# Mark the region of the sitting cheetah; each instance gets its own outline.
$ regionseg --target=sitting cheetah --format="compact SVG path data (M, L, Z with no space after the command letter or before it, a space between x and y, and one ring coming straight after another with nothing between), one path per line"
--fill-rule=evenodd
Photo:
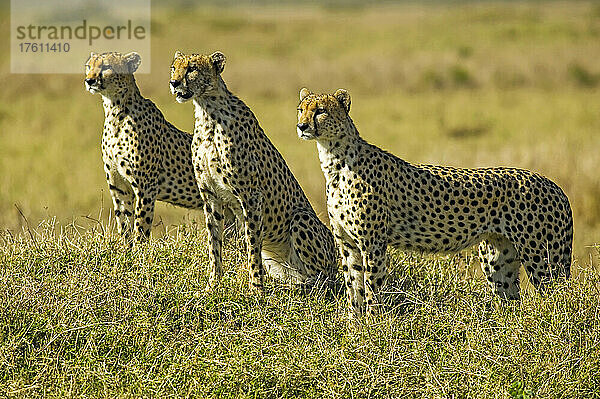
M140 93L133 75L142 61L137 53L110 53L98 54L92 53L86 64L85 86L92 94L101 93L103 100L105 119L102 140L102 157L120 233L128 237L133 227L136 239L145 240L149 237L153 219L155 201L159 200L188 208L202 208L203 202L194 175L191 160L191 149L192 135L179 130L168 122L152 101L143 97Z
M310 283L318 276L333 277L337 270L337 264L333 235L318 218L303 191L282 157L263 131L251 110L238 98L228 90L221 76L225 63L225 56L219 52L209 55L186 55L176 51L171 70L171 89L178 103L193 99L196 119L192 155L196 177L204 202L210 252L211 272L207 289L211 289L222 275L221 255L222 219L222 206L227 205L243 220L247 245L247 256L251 290L263 288L265 269L271 276L295 283Z
M334 235L341 252L351 317L372 311L385 275L387 246L426 252L454 252L481 242L479 249L483 270L495 293L507 299L519 299L519 267L522 263L532 283L539 288L558 276L568 277L570 272L573 227L571 209L567 197L556 184L544 177L525 170L506 168L461 169L452 167L410 164L362 140L349 114L350 94L341 88L332 95L316 95L303 88L300 92L297 132L301 139L316 140L321 166L326 179L327 204Z

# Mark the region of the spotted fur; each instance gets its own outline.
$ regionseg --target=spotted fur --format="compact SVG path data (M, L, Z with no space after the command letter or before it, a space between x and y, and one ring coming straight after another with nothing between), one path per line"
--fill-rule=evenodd
M479 250L483 270L494 292L504 298L519 299L519 265L523 265L532 283L539 289L558 276L568 277L570 272L573 228L572 213L568 198L556 184L544 177L526 170L507 168L462 169L453 167L411 164L364 141L349 116L350 94L341 88L332 95L316 95L305 89L301 89L297 131L299 138L316 141L322 169L326 179L327 205L334 235L341 252L351 316L372 311L378 302L378 293L386 274L386 251L388 244L401 249L428 252L454 252L480 243Z
M251 289L262 289L265 270L272 276L298 283L309 283L319 276L334 277L337 267L334 244L332 234L318 218L299 184L280 154L265 134L251 110L238 98L228 90L221 76L225 62L224 54L218 52L211 55L187 55L177 52L172 65L170 86L179 103L193 99L196 120L192 151L192 155L195 173L205 205L205 211L210 251L211 274L207 288L211 289L222 275L222 208L227 205L244 221Z
M192 135L178 129L168 122L153 102L141 95L133 75L142 60L137 53L122 54L116 53L92 54L85 66L85 83L87 90L93 94L100 93L103 99L105 118L102 140L102 155L106 177L111 195L120 233L126 236L133 234L136 239L146 240L150 235L156 199L187 208L203 208L203 202L195 180L191 159L191 149Z

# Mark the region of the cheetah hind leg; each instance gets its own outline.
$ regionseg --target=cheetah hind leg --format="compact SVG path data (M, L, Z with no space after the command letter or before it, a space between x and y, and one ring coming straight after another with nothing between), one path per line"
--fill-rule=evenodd
M292 266L300 277L302 281L306 286L311 287L316 283L321 281L333 282L336 278L337 271L338 266L337 261L337 253L332 234L314 213L306 211L297 211L293 216L290 226L290 245Z
M315 215L309 212L299 211L294 215L290 225L290 236L289 245L273 243L263 243L263 249L262 253L263 263L268 274L274 278L291 284L302 285L308 288L313 286L320 281L334 280L337 269L336 249L331 234Z
M531 283L539 292L547 294L552 292L552 283L559 278L568 278L570 273L571 249L563 246L557 245L558 249L556 251L551 243L537 247L525 247L524 252L529 254L528 258L523 258L523 265ZM557 260L562 262L563 263L556 262Z
M488 283L492 288L494 292L502 298L516 300L520 299L519 271L520 265L520 260L517 251L514 246L506 237L499 235L490 235L479 244L479 255L482 269L487 278Z
M262 257L263 265L267 274L272 278L285 283L295 284L303 284L304 282L303 274L299 272L297 266L300 262L300 261L294 252L290 252L288 257L282 255L285 249L281 248L276 249L263 243Z
M319 274L312 275L308 273L304 263L294 248L289 248L287 257L281 254L286 250L282 248L274 248L274 245L269 245L263 242L262 258L263 264L266 272L270 277L282 282L294 285L302 286L305 288L312 288L319 280Z
M232 210L228 207L224 206L223 208L224 218L224 237L228 238L236 241L244 238L243 231L244 231L243 224L243 220Z

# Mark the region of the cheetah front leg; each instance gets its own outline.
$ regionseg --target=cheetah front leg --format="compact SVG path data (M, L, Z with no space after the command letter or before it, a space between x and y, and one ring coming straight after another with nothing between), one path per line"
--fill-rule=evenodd
M134 188L135 199L134 218L134 231L136 240L141 241L147 241L150 237L156 199L158 190L155 186L146 187L142 188L138 186L138 188Z
M247 249L248 268L250 273L249 283L251 291L262 290L264 286L264 279L265 271L261 256L263 236L263 200L262 193L256 189L242 194L241 202L243 211Z
M364 313L365 306L364 301L365 290L364 281L364 269L362 265L362 258L360 249L353 240L346 236L341 236L335 233L336 242L340 252L342 267L347 295L348 311L348 317L350 320L360 318Z
M362 252L363 265L365 270L364 273L365 300L367 308L367 314L370 315L377 313L377 308L380 304L379 291L382 286L383 285L386 273L387 259L386 252L387 246L386 242L373 245L366 250Z
M222 244L224 219L222 202L212 194L208 195L209 191L203 189L205 221L208 234L209 254L209 260L211 268L208 282L205 291L209 292L213 290L222 277L223 273L222 264Z
M117 173L112 171L110 167L105 164L105 169L107 181L113 204L114 213L117 221L117 228L120 235L126 238L130 236L131 230L133 225L132 220L134 195L128 183Z
M364 278L362 274L362 260L360 250L351 242L336 235L336 240L340 253L348 304L348 315L349 319L354 319L361 316L364 308L363 297L359 292L364 292Z

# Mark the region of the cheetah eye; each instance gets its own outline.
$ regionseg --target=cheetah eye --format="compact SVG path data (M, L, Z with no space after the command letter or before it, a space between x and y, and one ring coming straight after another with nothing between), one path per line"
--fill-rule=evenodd
M326 110L323 108L318 108L315 112L316 115L318 115L326 113Z
M196 71L199 69L195 66L188 66L187 71L187 73L194 72L192 71Z

